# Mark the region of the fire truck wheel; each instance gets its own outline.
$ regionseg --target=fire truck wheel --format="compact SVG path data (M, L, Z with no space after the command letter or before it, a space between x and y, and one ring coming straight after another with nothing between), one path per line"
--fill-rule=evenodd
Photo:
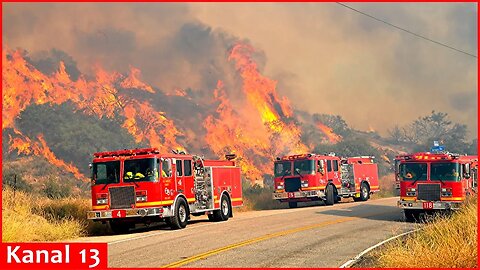
M167 224L169 223L171 228L174 229L181 229L186 227L187 226L188 218L188 208L186 201L181 196L177 201L175 208L174 216L169 218L171 219L167 222Z
M370 196L369 196L370 194L368 186L364 183L362 183L360 193L360 197L361 201L366 201L368 200Z
M220 209L218 210L214 210L213 213L213 217L214 221L227 221L229 218L231 209L230 202L227 196L226 195L222 195L220 203Z
M289 206L289 208L296 208L297 206L297 202L288 202Z
M415 222L420 221L420 212L416 210L410 209L404 209L404 213L406 221L409 222Z
M114 221L115 220L110 220L109 223L111 230L116 234L123 234L128 233L129 230L131 226L129 223Z
M333 185L328 185L326 191L326 197L325 204L328 205L333 205L335 201L335 197Z
M334 196L335 198L334 202L337 203L339 203L341 200L341 196L340 198L337 194Z

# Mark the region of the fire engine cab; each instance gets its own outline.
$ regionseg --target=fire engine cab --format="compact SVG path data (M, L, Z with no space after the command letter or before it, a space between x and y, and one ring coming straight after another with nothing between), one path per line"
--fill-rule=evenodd
M443 152L422 152L402 156L399 160L399 164L397 176L399 180L400 190L400 199L397 206L404 209L405 216L407 221L414 221L419 219L421 213L428 213L440 210L452 210L457 209L467 196L477 192L477 182L478 156L464 156L441 151Z
M379 191L377 164L373 163L374 156L368 156L341 158L332 153L327 155L307 154L285 156L277 159L274 163L274 188L273 199L282 202L288 202L290 208L296 208L298 202L313 201L323 200L328 205L332 205L337 202L342 198L352 197L356 201L364 201L368 200L371 194Z
M125 233L137 223L143 223L147 224L158 221L164 221L174 229L180 229L186 227L190 215L200 215L207 214L209 219L213 221L225 221L232 216L232 207L243 205L240 168L236 166L234 159L236 155L226 155L226 160L207 160L199 156L189 155L175 151L171 154L163 154L156 148L112 151L95 153L91 168L91 180L92 210L87 213L87 218L96 221L108 222L115 233Z

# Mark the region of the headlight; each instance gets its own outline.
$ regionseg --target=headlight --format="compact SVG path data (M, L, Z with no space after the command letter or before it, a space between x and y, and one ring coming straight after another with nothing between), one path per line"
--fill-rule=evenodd
M136 202L143 202L147 201L147 197L145 196L137 196L136 198Z
M103 205L108 204L108 197L107 193L100 193L96 194L96 199L97 205Z
M136 202L146 202L147 200L147 191L143 190L144 191L136 191Z
M301 187L303 188L308 187L308 181L301 181Z
M97 205L103 205L108 204L108 199L104 198L100 199L97 199Z
M416 196L416 189L414 188L407 188L407 190L406 195L409 196Z
M451 197L452 195L452 188L442 188L442 197Z

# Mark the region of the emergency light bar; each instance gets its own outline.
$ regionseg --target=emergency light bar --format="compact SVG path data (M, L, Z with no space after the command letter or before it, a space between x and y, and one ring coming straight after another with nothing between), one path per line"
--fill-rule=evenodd
M427 152L423 153L417 153L409 156L405 156L404 159L405 160L449 160L458 159L459 157L459 155L450 153L445 153L439 154Z
M286 156L282 157L282 160L291 160L304 158L308 158L313 156L315 154L308 153L310 154L304 154L296 155Z
M93 154L95 158L113 157L118 156L131 156L149 154L158 154L160 153L158 149L156 148L144 148L140 149L136 149L126 150L128 149L122 150L105 152L101 152L95 153Z

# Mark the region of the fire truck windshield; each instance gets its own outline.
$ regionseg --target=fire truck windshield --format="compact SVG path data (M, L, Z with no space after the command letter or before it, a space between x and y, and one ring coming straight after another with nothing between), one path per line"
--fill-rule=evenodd
M274 166L274 171L275 177L281 177L291 175L292 171L291 168L292 166L291 161L283 161L281 162L276 162Z
M92 166L92 183L95 185L102 184L119 183L120 177L120 162L118 161L111 161L109 162L103 162L93 163Z
M426 181L427 179L427 163L404 163L400 165L400 177L405 181Z
M155 181L158 177L158 171L156 170L155 163L156 163L154 158L150 158L146 159L135 159L125 160L124 165L124 174L123 178L124 182L134 182L151 181Z
M300 173L301 174L314 174L315 170L315 164L314 160L297 160L295 161L294 162L294 170Z
M433 181L437 180L442 181L459 181L460 179L459 168L460 167L458 163L431 163L430 168L430 179Z

